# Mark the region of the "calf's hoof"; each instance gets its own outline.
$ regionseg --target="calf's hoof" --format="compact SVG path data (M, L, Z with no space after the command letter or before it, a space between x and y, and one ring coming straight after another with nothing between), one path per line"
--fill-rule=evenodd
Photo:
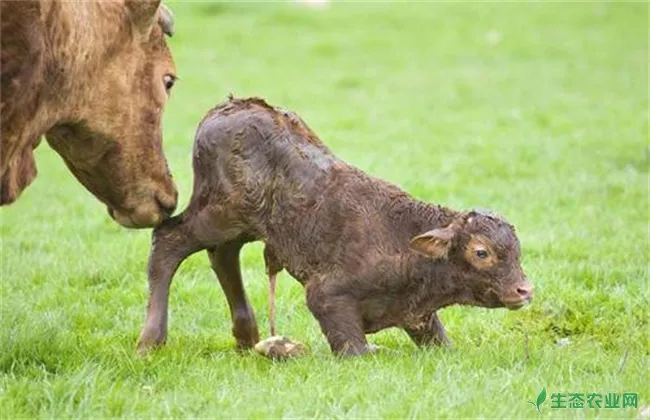
M453 344L449 339L445 339L445 340L438 343L436 344L440 347L444 349L451 349L453 348Z
M260 340L258 328L253 316L252 313L245 312L244 314L236 314L234 320L232 329L232 333L236 341L237 350L247 350L253 348Z
M145 329L142 332L136 346L138 356L142 356L146 354L150 351L165 344L166 337L158 331Z
M293 341L287 337L281 336L272 336L255 344L254 350L258 353L273 360L282 360L297 357L307 353L307 347L302 343Z
M344 358L351 357L361 356L369 354L387 353L391 353L394 351L385 347L372 344L367 344L362 347L347 347L342 351L336 353Z
M397 351L383 346L372 344L368 344L364 353L361 354L390 354L397 353Z
M453 346L452 342L447 338L446 337L442 339L435 339L431 341L430 342L419 346L419 347L426 348L432 348L451 349Z
M235 337L236 345L236 350L239 351L243 351L248 350L254 348L254 347L259 340L259 337L249 337L243 338Z
M373 354L389 352L391 351L386 347L373 344L368 344L366 347L366 353Z

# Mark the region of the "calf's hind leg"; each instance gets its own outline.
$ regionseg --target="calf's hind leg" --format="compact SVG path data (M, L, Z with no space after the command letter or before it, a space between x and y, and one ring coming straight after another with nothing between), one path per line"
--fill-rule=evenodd
M167 220L152 232L152 245L149 257L148 268L149 292L145 324L141 332L137 345L138 354L142 354L151 348L165 343L167 334L168 304L170 286L174 275L181 262L192 254L203 248L192 233L183 216L183 214Z
M259 340L259 334L254 312L249 303L243 285L239 260L239 256L243 243L235 241L224 244L208 250L210 262L227 299L231 314L232 322L233 326L232 331L239 349L248 349L253 347Z

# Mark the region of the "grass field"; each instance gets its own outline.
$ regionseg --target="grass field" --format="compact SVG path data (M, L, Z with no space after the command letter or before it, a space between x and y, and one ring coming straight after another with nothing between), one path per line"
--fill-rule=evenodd
M648 281L648 4L637 3L337 3L321 9L292 4L169 2L176 15L176 35L170 40L180 76L164 118L165 150L180 190L181 209L191 193L191 147L196 125L206 111L229 94L263 96L274 104L296 110L337 154L368 172L394 182L417 197L457 208L481 207L496 210L515 224L522 243L523 265L537 289L533 305L517 312L453 306L440 312L454 346L447 350L417 350L402 331L387 330L368 337L371 342L390 348L392 352L350 360L335 359L304 303L302 287L284 272L278 282L278 324L280 332L311 346L310 356L285 363L273 363L254 354L235 353L226 301L211 271L205 254L194 255L181 266L172 289L168 346L144 359L135 356L135 344L144 319L150 230L128 231L112 222L101 205L74 180L59 157L44 144L37 150L39 177L15 205L0 210L2 239L1 264L0 417L181 417L254 418L275 417L398 418L465 417L498 418L540 417L531 402L545 386L549 397L541 407L544 417L604 417L637 418L650 404L649 370ZM260 243L244 248L243 274L263 335L268 335L268 299ZM552 408L551 393L638 393L638 408Z

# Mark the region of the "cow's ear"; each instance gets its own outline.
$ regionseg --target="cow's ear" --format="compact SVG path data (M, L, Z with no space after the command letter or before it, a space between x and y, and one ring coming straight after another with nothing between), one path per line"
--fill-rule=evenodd
M452 244L452 240L456 233L454 227L451 225L444 228L438 228L424 233L413 238L410 243L410 248L428 257L436 259L446 259Z
M141 34L148 35L152 27L157 21L157 12L161 2L161 0L126 0L125 4L128 10L133 23Z

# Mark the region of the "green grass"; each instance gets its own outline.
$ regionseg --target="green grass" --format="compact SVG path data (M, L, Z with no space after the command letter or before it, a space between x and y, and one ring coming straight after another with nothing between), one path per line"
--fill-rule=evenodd
M109 220L104 208L72 178L60 158L44 145L36 151L40 176L15 205L1 209L1 271L0 416L5 417L210 417L429 418L433 417L534 418L540 416L532 405L542 387L548 388L543 417L635 417L650 404L649 372L648 283L648 5L640 3L342 3L321 9L290 4L170 2L177 19L177 34L170 40L180 77L164 117L165 150L179 187L183 208L191 191L191 147L196 125L206 111L229 94L265 96L271 103L296 110L337 154L370 173L396 183L419 198L459 208L486 207L498 211L516 225L522 244L523 265L538 291L532 306L517 312L453 306L440 312L455 347L449 350L417 350L400 330L386 330L368 338L394 352L350 360L335 359L306 307L301 286L284 272L278 282L279 331L310 346L310 356L285 363L273 363L254 354L235 353L226 301L202 253L184 262L173 282L169 345L147 358L136 358L134 346L144 319L150 231L127 231ZM242 262L246 285L264 337L268 334L268 303L260 243L246 246ZM639 393L639 409L552 409L551 393Z

